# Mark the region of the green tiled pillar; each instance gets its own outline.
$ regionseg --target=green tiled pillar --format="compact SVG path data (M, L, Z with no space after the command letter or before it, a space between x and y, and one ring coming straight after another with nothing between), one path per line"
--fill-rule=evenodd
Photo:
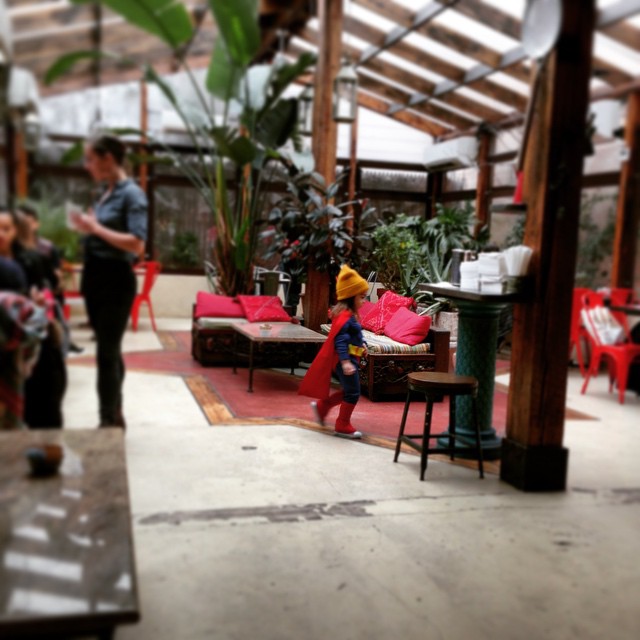
M456 374L477 377L479 384L477 402L483 449L485 459L496 459L500 458L501 442L492 426L495 369L499 318L501 312L508 304L482 301L469 301L456 299L456 304L459 310L459 317L456 359ZM467 395L456 398L456 432L467 437L473 441L475 437L475 430L473 424L472 399ZM442 446L448 446L448 439L441 439ZM468 457L476 457L471 452Z

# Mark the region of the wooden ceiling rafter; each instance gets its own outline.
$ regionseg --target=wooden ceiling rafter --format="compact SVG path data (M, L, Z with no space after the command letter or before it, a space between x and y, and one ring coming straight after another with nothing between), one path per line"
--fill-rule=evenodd
M398 84L425 93L429 93L433 91L435 83L382 59L376 57L359 66L359 68L370 70L378 75ZM496 121L503 117L503 113L460 94L452 93L444 97L443 103L455 109L480 120ZM298 35L303 40L317 47L318 43L318 32L306 26ZM352 45L343 42L343 52L353 59L358 55L360 50Z
M480 0L466 0L456 7L456 11L488 27L501 32L517 41L521 41L521 21L502 11L497 7L487 5ZM627 82L633 78L613 64L599 56L593 56L593 67L600 79L613 85ZM638 0L631 0L635 4ZM626 3L629 0L621 0Z
M447 79L442 82L453 85L452 89L461 86L468 72L437 57L432 55L420 48L401 41L389 48L388 52L415 64L427 67L431 71ZM517 92L483 78L474 78L465 84L490 98L521 111L526 108L527 101L525 97ZM361 39L374 44L384 42L385 32L369 24L352 17L345 16L344 25L344 30ZM437 95L431 96L416 96L415 101L411 101L410 107ZM440 90L439 95L449 92Z
M498 67L502 60L502 56L499 52L484 45L477 41L467 37L462 33L437 23L429 22L416 29L416 33L424 36L437 43L447 47L490 67ZM370 11L404 26L412 24L416 14L402 5L386 0L352 0L357 4ZM517 80L528 84L530 80L530 68L516 60L502 70L507 74L513 77Z
M438 2L431 2L415 13L414 18L410 24L398 26L388 33L382 43L374 45L363 51L356 65L364 63L401 41L409 35L427 24L437 17L439 14L457 4L461 0L441 0Z
M358 105L373 111L378 114L406 124L432 136L437 137L444 135L452 129L432 120L437 117L431 112L406 111L395 116L387 113L391 103L389 96L398 90L372 78L367 77L359 84L358 95ZM298 55L309 50L292 43L288 47L287 53Z

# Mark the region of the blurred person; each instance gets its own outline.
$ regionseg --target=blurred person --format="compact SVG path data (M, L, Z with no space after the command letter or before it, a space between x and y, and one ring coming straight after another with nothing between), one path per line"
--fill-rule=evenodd
M37 209L28 203L22 203L17 207L19 218L24 222L21 243L25 248L35 251L42 256L45 277L48 282L57 304L56 311L56 317L64 332L64 352L71 351L75 353L80 353L84 350L71 341L69 327L64 317L64 309L65 301L62 283L62 263L59 251L53 242L39 235L40 224L39 215Z
M116 137L105 135L88 142L85 147L85 167L95 181L105 185L103 193L87 213L73 212L72 220L78 230L87 235L84 239L84 253L85 259L81 286L90 324L96 336L99 409L99 426L117 426L125 429L122 391L125 374L125 368L122 353L122 342L136 293L137 283L132 264L143 254L147 233L147 200L144 191L129 178L124 168L125 147Z
M54 305L53 295L50 289L50 275L45 259L37 252L24 247L20 240L28 233L24 219L5 207L0 206L0 258L13 264L14 274L21 270L25 278L21 284L16 280L16 287L13 292L29 296L36 306L47 310L46 330L41 341L39 353L33 369L24 384L24 420L30 428L59 428L63 426L62 403L66 387L66 370L62 348L62 330L53 313Z

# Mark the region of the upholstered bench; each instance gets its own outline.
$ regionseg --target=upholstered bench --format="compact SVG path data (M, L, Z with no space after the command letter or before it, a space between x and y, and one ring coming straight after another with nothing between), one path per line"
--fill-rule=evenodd
M204 366L231 366L233 362L234 331L232 327L232 323L247 323L246 317L231 318L226 317L222 318L206 317L198 318L194 316L192 322L192 357Z
M363 330L363 335L368 347L368 355L361 359L359 372L362 391L373 401L378 401L384 396L406 396L407 377L410 373L432 371L447 372L449 367L449 343L450 331L431 328L424 342L412 346L393 340L386 336ZM322 332L328 335L331 325L327 324L321 326Z
M245 361L244 354L248 354L248 339L238 335L233 328L233 324L252 322L276 322L291 321L290 317L283 308L280 299L275 296L238 296L234 298L198 291L196 302L193 306L192 321L192 344L191 351L192 357L204 366L231 366L234 362L234 346L237 350L241 361ZM283 350L274 345L266 345L261 355L275 366L288 366L292 360Z

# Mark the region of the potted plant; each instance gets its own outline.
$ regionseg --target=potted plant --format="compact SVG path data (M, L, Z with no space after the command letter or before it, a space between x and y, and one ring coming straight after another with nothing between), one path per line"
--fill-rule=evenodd
M294 64L279 58L273 65L250 65L260 49L257 0L208 3L217 24L218 32L204 87L197 83L184 55L185 48L195 35L188 10L182 2L158 3L156 8L146 0L99 0L134 25L157 36L172 49L181 69L188 75L199 106L195 107L183 101L148 63L141 71L146 81L156 84L181 118L195 152L195 161L190 163L160 140L150 140L163 153L170 157L198 191L212 212L216 230L212 260L216 268L218 286L226 294L250 293L253 289L253 271L259 220L263 210L265 174L269 163L283 159L292 164L298 162L301 149L297 132L297 100L283 97L284 90L314 63L315 55L304 52ZM48 71L46 80L49 84L82 59L116 55L106 51L81 51L67 54L56 61ZM233 198L227 189L225 167L230 163L237 168L238 182ZM210 95L221 101L221 113L213 114ZM129 128L117 132L148 137L147 132Z
M279 259L281 266L299 283L305 280L309 264L318 272L325 273L346 261L352 249L354 239L351 229L353 217L347 209L353 203L349 202L333 204L340 187L339 181L326 187L323 177L316 173L302 172L290 166L291 175L287 182L287 195L280 199L271 210L265 223L267 227L260 234L259 239L265 248L264 260Z

